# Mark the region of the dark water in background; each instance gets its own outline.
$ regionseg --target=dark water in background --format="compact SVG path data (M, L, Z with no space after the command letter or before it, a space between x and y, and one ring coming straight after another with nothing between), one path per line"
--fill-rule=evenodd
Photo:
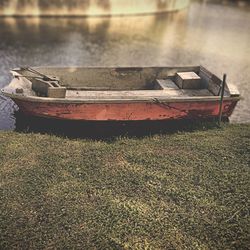
M244 99L240 102L231 118L231 122L250 122L250 34L250 4L243 6L217 4L194 1L188 10L168 14L160 15L129 17L99 18L21 18L17 19L11 18L0 18L0 87L7 85L10 79L9 69L18 66L33 66L50 65L73 66L90 65L101 66L105 65L144 66L202 65L220 77L224 72L228 74L228 81L233 82L237 85ZM0 96L0 129L14 129L16 124L16 118L14 114L16 107L10 100Z

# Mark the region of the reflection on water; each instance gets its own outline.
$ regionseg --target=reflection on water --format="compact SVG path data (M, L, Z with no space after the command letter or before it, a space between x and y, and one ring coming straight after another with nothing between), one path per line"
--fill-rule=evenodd
M102 65L146 66L159 65L163 66L194 65L202 64L211 71L221 76L225 71L228 75L228 80L235 83L239 88L244 98L238 105L231 119L232 122L250 122L250 117L248 109L250 102L249 92L250 88L250 13L248 5L243 8L234 5L230 6L193 1L189 9L171 14L131 17L99 18L84 19L80 18L21 18L17 19L11 18L0 19L0 87L5 86L10 79L9 69L18 66L60 65L65 66L73 65L77 66ZM7 99L0 98L0 129L15 128L14 110L17 108Z
M6 0L0 0L0 15L9 16L40 16L38 15L45 16L76 16L74 15L83 16L110 15L124 15L152 13L156 13L181 9L187 7L189 3L189 0L141 0L137 1L131 0L66 0Z

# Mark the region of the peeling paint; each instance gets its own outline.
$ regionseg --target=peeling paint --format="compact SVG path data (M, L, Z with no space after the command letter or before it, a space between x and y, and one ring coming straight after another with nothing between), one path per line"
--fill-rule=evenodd
M194 118L203 119L217 117L219 112L219 102L213 101L193 102L191 103L187 102L166 104L160 103L117 103L107 104L93 103L85 104L47 103L24 101L18 99L13 101L15 101L19 107L21 112L30 115L51 118L70 120L109 121L107 120L118 121L122 121L133 120L137 121L142 120L159 120L182 119L196 119ZM236 105L237 101L233 101L225 101L223 105L223 117L229 117L232 113L233 110Z

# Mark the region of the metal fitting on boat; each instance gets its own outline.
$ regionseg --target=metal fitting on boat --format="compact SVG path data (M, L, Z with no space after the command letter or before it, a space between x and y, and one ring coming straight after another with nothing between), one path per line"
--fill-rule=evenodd
M24 88L16 88L16 93L18 94L22 94L24 92L23 89Z

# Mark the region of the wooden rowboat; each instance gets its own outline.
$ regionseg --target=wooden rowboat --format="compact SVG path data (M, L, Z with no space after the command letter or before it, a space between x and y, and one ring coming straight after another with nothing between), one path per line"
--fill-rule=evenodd
M83 68L67 67L55 68L51 67L27 68L20 68L12 70L13 78L10 84L1 90L4 95L10 97L18 106L21 111L28 115L51 118L71 120L106 121L154 120L183 119L207 119L219 116L220 103L221 85L222 81L216 76L201 66L193 67L87 67ZM234 85L226 83L225 87L224 98L222 105L222 117L229 117L232 113L236 105L240 98L240 95Z

